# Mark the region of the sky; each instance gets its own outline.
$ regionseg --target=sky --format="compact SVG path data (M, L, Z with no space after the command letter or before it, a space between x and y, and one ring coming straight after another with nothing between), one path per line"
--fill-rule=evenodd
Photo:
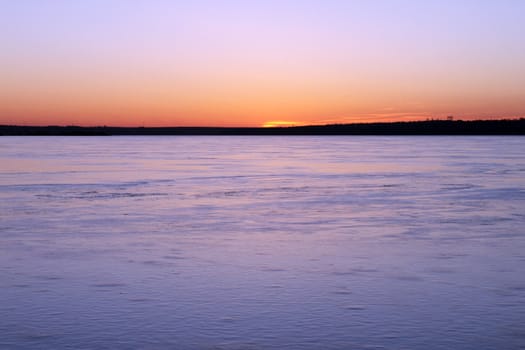
M322 124L447 118L451 114L458 120L525 117L525 0L184 0L0 0L0 124L41 125L200 126L256 126Z

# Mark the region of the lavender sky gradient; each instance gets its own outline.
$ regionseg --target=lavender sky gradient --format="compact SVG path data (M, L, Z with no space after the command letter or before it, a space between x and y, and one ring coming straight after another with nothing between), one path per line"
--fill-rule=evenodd
M258 1L198 0L192 1L118 0L0 0L0 124L156 125L215 125L258 126L275 120L299 124L420 119L453 115L460 118L520 117L525 115L525 0L433 0L429 1L377 0L272 0Z

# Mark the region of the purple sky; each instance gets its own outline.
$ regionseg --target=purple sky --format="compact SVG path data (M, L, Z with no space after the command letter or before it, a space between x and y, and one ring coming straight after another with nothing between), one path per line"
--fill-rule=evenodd
M415 119L453 115L463 118L512 117L525 116L525 0L362 1L310 0L220 1L146 1L0 0L0 124L163 125L261 125L279 121L292 124Z

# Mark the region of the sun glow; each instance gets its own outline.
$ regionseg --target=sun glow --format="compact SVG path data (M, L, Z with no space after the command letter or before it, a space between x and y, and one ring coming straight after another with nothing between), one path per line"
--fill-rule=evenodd
M302 123L290 121L268 121L263 124L262 127L266 128L277 127L289 127L305 125Z

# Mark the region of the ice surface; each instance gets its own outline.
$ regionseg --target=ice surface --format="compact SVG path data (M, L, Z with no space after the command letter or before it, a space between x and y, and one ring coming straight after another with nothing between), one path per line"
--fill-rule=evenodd
M0 148L0 349L363 349L525 349L525 137L25 137L24 137L1 137Z

